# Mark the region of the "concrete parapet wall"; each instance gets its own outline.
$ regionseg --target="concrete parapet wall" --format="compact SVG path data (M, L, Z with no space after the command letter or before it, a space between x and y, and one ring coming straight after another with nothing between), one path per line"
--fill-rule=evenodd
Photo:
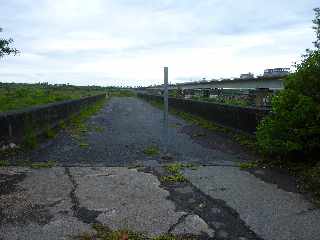
M173 107L173 108L194 114L221 125L235 129L247 132L247 133L254 134L259 123L264 117L270 114L270 110L258 108L250 107L244 107L232 105L223 104L190 100L185 99L173 98L169 98L169 107ZM146 100L161 101L164 97L157 95L153 95L138 93L138 97Z
M92 96L74 100L70 100L43 105L36 106L28 108L18 111L13 111L5 113L0 113L0 146L5 144L12 143L18 144L23 142L24 138L27 133L32 132L36 135L39 135L49 128L55 127L59 124L61 120L66 120L72 115L78 113L82 108L101 100L106 97L105 93L100 95Z

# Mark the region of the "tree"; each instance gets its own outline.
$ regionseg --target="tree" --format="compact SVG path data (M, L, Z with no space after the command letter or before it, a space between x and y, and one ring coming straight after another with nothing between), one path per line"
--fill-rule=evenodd
M315 46L319 51L320 47L320 8L316 8L314 9L315 13L315 19L313 21L314 25L313 29L315 30L316 34L316 41L314 43Z
M17 49L13 48L10 47L10 45L13 41L13 39L9 38L11 39L0 39L0 58L1 58L6 55L14 54L15 56L19 51ZM2 28L0 28L0 32L2 32Z
M315 49L311 50L306 50L306 54L302 56L301 62L294 65L296 71L284 80L285 89L275 96L272 101L272 114L263 120L257 128L257 137L258 145L263 152L280 156L284 159L289 160L301 160L306 159L310 162L320 161L318 159L320 148L320 9L316 7L315 11L314 28L316 34Z

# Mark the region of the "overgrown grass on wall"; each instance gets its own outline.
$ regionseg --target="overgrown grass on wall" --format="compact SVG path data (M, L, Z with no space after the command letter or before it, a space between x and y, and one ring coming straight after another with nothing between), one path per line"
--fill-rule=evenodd
M99 87L82 87L66 85L61 85L33 84L24 84L4 83L0 83L0 112L5 112L13 110L18 110L23 109L27 107L46 104L65 100L78 99L83 97L97 95L101 93L106 93L105 88Z

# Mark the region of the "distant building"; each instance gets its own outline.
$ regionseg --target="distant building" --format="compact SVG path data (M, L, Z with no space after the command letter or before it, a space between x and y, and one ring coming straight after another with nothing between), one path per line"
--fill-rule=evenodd
M249 72L250 73L242 74L240 75L240 79L250 79L254 78L254 74Z
M267 77L280 77L289 75L290 68L275 68L273 69L268 69L264 70L264 75L262 76Z

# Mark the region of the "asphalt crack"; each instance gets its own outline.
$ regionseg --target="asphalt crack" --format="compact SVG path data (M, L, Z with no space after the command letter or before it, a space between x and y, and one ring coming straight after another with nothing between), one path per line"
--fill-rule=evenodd
M172 233L177 226L184 222L187 217L191 215L192 214L189 213L182 215L175 224L171 225L168 231L168 234Z
M90 210L84 207L80 207L80 202L76 194L76 192L78 185L73 175L71 174L70 170L71 169L66 167L65 169L65 173L68 177L72 185L72 188L69 195L71 200L72 206L71 208L73 212L73 216L77 218L83 222L89 224L95 223L99 223L96 219L101 212L102 211Z
M188 213L184 215L177 221L180 223L189 215L197 215L205 221L211 229L213 229L217 232L222 231L227 233L230 240L237 240L242 237L249 240L262 240L262 238L252 231L240 217L238 213L230 207L222 199L215 199L205 194L199 189L187 181L188 182L174 183L164 183L162 182L160 186L169 192L167 199L175 203L177 211L187 212ZM163 172L161 169L148 167L140 171L150 173L156 176L160 179ZM174 227L179 224L175 224L170 227L169 231L173 231ZM224 237L215 236L215 240L224 239ZM190 189L187 191L181 191L181 189Z

